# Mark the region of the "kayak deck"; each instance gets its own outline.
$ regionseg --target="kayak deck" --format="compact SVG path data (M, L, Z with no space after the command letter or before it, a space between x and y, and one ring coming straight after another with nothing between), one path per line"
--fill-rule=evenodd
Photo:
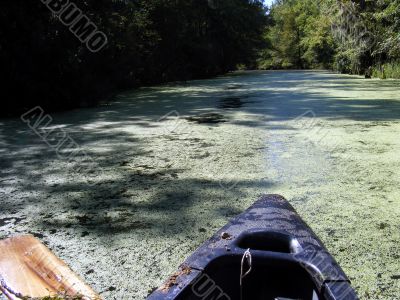
M149 296L148 300L175 299L183 300L190 299L207 299L230 300L240 299L263 300L295 299L310 300L325 300L358 299L346 275L318 238L284 198L278 195L265 195L247 210L225 226L191 255L181 266L179 270L161 287ZM250 272L245 276L243 269Z

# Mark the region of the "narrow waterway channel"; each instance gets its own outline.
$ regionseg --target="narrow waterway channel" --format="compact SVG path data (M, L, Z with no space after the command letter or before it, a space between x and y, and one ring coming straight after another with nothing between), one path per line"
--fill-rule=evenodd
M61 160L54 149L19 119L0 120L0 195L2 202L0 213L0 238L19 233L31 233L37 236L107 299L142 299L172 273L190 253L230 219L248 207L263 193L277 193L285 196L322 240L351 279L362 299L397 299L400 295L400 176L400 119L399 80L372 80L324 72L293 71L289 72L245 72L217 78L136 90L118 95L114 101L94 108L51 114L53 121L50 127L65 131L96 164L95 169L85 173L72 162Z

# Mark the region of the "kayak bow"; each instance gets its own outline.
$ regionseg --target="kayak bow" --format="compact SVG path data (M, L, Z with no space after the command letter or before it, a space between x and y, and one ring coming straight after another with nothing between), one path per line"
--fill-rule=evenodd
M180 300L195 300L199 299L210 300L293 300L297 299L308 300L353 300L358 298L346 275L315 234L310 228L299 216L294 209L281 195L265 195L247 210L225 226L199 248L184 262L176 273L168 279L166 283L149 296L147 300L159 300L163 299Z

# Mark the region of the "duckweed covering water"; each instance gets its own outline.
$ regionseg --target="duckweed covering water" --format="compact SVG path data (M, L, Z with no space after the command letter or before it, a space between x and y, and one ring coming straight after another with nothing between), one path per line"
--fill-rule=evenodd
M400 121L399 81L368 80L322 72L253 72L178 85L143 89L119 95L111 105L53 115L54 126L62 127L93 159L97 167L93 173L78 172L73 163L59 160L56 154L20 120L2 120L0 130L0 149L1 237L28 232L40 233L49 247L107 299L142 299L155 287L160 285L192 251L230 219L248 207L263 193L278 193L286 197L320 237L347 273L363 299L397 299L400 295L399 265L400 241L399 205ZM223 99L247 99L226 110ZM215 116L226 122L201 122L198 116Z

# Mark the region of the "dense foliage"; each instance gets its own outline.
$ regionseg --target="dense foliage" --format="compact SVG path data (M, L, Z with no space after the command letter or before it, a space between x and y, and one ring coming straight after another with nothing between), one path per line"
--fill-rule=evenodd
M272 7L271 14L273 25L268 28L265 37L268 42L269 47L262 52L260 62L261 68L270 68L274 69L285 68L298 68L296 69L323 67L326 68L332 65L335 47L329 19L322 11L328 7L328 1L319 2L314 0L280 0Z
M265 35L269 47L262 52L259 64L261 68L330 68L347 73L374 75L384 77L400 77L400 66L398 62L400 58L400 0L277 0L271 9L272 26L267 28Z
M348 73L372 75L382 77L400 77L400 0L276 0L270 11L266 10L262 0L78 0L73 2L107 37L109 43L100 51L93 54L43 2L49 1L68 3L68 0L7 0L0 2L0 61L4 103L1 112L5 114L25 111L38 104L47 109L63 109L92 104L118 90L150 84L213 76L241 67L266 69L305 68L328 68Z
M254 0L89 0L74 2L93 23L107 35L108 43L105 48L96 53L91 53L41 1L8 0L0 2L0 47L1 81L6 99L1 113L18 112L40 105L46 109L63 109L93 103L117 90L149 84L211 76L233 70L239 64L254 67L255 58L264 41L262 37L267 19L262 1Z

